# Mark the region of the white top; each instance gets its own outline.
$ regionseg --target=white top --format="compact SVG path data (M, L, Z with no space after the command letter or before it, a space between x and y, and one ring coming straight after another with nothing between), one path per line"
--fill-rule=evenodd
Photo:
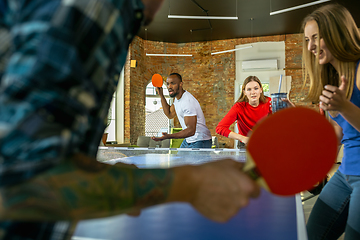
M209 130L206 125L205 118L203 112L199 103L195 97L187 91L185 91L179 100L175 97L174 102L175 110L180 123L182 127L182 129L186 129L187 127L184 120L184 117L189 116L197 116L196 131L194 135L186 138L186 142L189 143L195 142L197 141L208 140L212 138Z

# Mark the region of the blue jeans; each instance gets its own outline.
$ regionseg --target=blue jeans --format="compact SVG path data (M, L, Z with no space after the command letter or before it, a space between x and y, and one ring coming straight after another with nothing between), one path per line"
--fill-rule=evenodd
M188 142L184 139L180 147L181 148L211 148L212 144L212 140L211 139L207 140L198 141L190 143L186 143Z
M327 240L338 239L345 230L345 240L360 240L360 176L346 175L343 174L338 170L325 186L319 196L312 210L307 224L307 228L309 240L318 240L322 239Z

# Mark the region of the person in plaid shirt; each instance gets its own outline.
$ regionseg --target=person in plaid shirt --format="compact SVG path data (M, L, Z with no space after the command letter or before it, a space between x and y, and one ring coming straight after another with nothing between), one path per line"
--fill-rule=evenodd
M138 169L124 164L108 165L96 161L97 149L106 125L107 114L113 94L116 89L118 76L124 65L129 45L141 26L150 23L163 0L0 0L0 204L0 239L65 239L71 237L72 223L80 219L104 217L124 213L139 215L141 208L156 204L174 201L187 201L207 217L216 221L225 221L247 203L249 197L259 196L259 189L256 184L240 171L242 164L228 159L198 166L185 166L169 169ZM221 207L225 201L229 206L225 209ZM214 188L214 183L221 184L220 188Z

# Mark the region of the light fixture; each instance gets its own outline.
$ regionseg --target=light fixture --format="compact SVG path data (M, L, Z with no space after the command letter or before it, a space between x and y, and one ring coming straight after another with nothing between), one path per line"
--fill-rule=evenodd
M294 7L288 8L285 9L272 12L270 12L270 15L274 15L282 13L291 11L307 7L318 4L330 1L331 0L317 0L319 1L311 2L306 4L300 5Z
M193 1L202 11L206 13L206 16L195 16L177 15L171 15L170 10L170 6L171 0L169 0L169 11L168 18L179 19L192 19L211 20L238 20L237 11L237 0L235 0L235 6L236 16L232 17L222 16L209 16L208 14L208 10L206 10L202 7L195 1L193 0Z
M193 55L191 54L154 54L146 53L146 56L159 56L163 57L163 56L178 57L190 57Z
M238 17L234 17L218 16L194 16L176 15L168 15L168 18L179 19L194 19L211 20L238 20Z
M219 54L224 53L236 51L246 49L254 47L251 45L250 46L246 46L241 48L239 48L228 50L222 51L211 53L211 55Z

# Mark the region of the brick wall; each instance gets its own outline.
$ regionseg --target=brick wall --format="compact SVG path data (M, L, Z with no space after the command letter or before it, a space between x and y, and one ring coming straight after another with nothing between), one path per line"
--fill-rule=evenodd
M220 136L215 133L215 129L218 123L233 105L235 73L235 52L216 55L211 55L211 51L221 51L235 48L236 45L255 42L276 41L285 41L285 56L286 60L285 69L286 76L292 76L292 87L290 93L290 100L299 105L305 105L312 106L311 103L303 101L305 97L303 88L301 55L302 53L302 43L300 34L292 34L290 35L284 35L236 39L206 42L201 42L181 44L146 41L138 37L136 37L130 47L128 62L125 67L125 139L135 145L138 136L145 134L145 91L146 85L150 82L152 74L159 73L165 78L172 72L179 72L183 77L183 87L197 98L203 110L206 119L206 123L212 135L218 136L220 142L225 142L227 147L233 147L233 140ZM193 54L193 57L149 57L145 55L146 53ZM129 60L137 60L137 68L130 68Z

